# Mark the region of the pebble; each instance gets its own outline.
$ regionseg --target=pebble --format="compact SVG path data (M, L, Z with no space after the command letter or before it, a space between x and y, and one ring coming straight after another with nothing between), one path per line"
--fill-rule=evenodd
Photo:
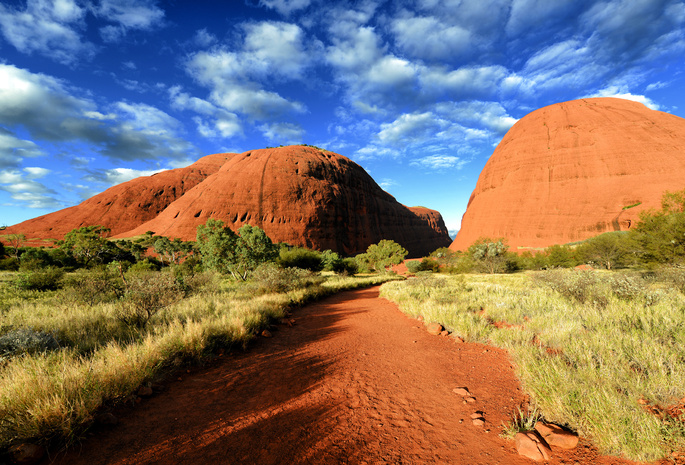
M443 331L444 329L442 325L438 323L429 323L426 328L428 333L434 335L440 335Z
M467 387L459 387L454 389L453 388L453 392L463 397L471 395Z
M573 449L577 446L579 439L575 433L568 431L557 425L550 423L537 422L535 429L539 434L549 445L565 449Z
M261 334L262 337L269 338L273 337L272 333L268 330L266 330L266 329L262 331Z
M552 452L548 445L544 441L535 430L531 432L520 432L516 434L515 439L516 448L518 453L535 461L539 461L550 460Z

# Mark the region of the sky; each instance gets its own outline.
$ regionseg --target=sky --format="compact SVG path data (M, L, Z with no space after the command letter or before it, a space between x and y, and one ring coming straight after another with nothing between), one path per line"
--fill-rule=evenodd
M423 206L440 211L450 232L455 234L480 173L497 144L516 121L537 108L572 99L609 95L638 101L653 109L685 117L685 2L673 0L392 0L228 0L224 1L194 0L1 0L0 5L0 227L75 205L115 184L163 170L186 166L205 155L303 143L345 155L365 168L381 187L406 206Z

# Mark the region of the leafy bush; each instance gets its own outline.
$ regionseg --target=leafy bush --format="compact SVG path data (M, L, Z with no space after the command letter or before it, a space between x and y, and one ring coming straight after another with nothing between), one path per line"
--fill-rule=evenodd
M612 293L622 300L633 300L646 293L648 287L646 282L640 276L630 275L623 273L615 273L605 279L610 288Z
M283 268L271 263L267 263L259 266L254 272L251 279L252 283L256 286L257 293L284 293L296 289L308 287L322 282L324 278L310 271L298 268Z
M26 353L34 353L45 352L59 349L59 344L56 338L52 334L27 328L12 330L0 337L0 360Z
M405 263L409 272L414 273L425 271L430 271L435 272L439 271L440 266L436 259L428 258L424 258L420 261L416 260L406 261Z
M63 269L52 267L46 267L48 268L31 271L22 272L14 283L19 289L26 290L35 290L39 291L58 290L62 285L61 280L64 274Z
M657 279L660 281L667 283L680 292L685 294L685 269L682 268L666 267L660 269L656 271Z
M152 317L161 310L182 298L183 293L178 283L172 274L163 272L133 273L128 272L126 276L125 288L124 293L119 302L119 307L117 317L124 324L131 327L144 328Z
M289 250L284 248L280 250L279 256L277 263L284 268L298 268L313 271L321 271L324 266L322 254L318 252L304 248L297 247Z
M596 273L592 271L548 270L535 275L535 281L551 288L568 299L582 304L587 303L593 303L600 307L605 307L608 303L606 292L602 287Z
M159 261L153 258L149 258L149 257L137 262L130 267L128 271L132 273L142 273L159 271L162 265Z

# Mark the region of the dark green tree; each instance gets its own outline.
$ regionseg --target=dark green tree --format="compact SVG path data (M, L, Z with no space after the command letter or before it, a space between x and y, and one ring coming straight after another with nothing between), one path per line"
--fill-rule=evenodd
M116 255L117 247L107 239L111 229L96 225L75 229L66 234L61 246L65 251L69 251L80 264L87 266L92 263L104 263L108 256Z
M191 252L193 248L193 244L190 242L185 242L178 238L172 240L161 235L154 243L154 252L158 254L163 262L179 265Z
M361 265L365 264L372 269L378 271L388 271L391 266L402 262L408 253L401 245L392 240L383 239L376 244L371 244L367 249L366 253L357 256L357 262Z
M493 240L489 238L481 238L468 248L468 252L475 263L477 271L491 273L501 273L507 270L507 257L508 246L504 239Z
M630 237L626 232L609 232L594 237L587 240L576 249L577 256L587 263L594 263L600 265L608 270L625 265L631 256Z

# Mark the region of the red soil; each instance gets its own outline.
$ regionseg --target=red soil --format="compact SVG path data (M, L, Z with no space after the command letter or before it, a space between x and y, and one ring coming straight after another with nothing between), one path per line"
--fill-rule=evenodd
M117 412L120 424L85 441L78 449L52 458L55 464L73 465L206 464L308 464L373 463L528 464L533 462L516 454L514 442L500 438L501 426L525 402L506 352L479 344L457 344L452 338L428 335L421 323L400 313L395 305L378 297L378 288L344 292L296 311L294 327L281 326L272 339L260 338L249 351L226 354L209 367L194 369L169 384L166 390L135 406ZM627 464L631 462L599 455L583 438L575 451L555 450L551 464ZM468 403L452 389L466 386L477 401ZM470 415L482 411L485 425L473 426Z
M462 226L451 248L455 250L464 250L480 237L507 238L513 252L519 247L539 248L582 240L607 231L624 231L635 225L642 210L661 207L661 198L665 190L676 191L685 188L685 119L667 113L651 110L637 102L613 98L591 98L560 103L539 109L525 116L510 129L491 156L478 179L462 221Z

